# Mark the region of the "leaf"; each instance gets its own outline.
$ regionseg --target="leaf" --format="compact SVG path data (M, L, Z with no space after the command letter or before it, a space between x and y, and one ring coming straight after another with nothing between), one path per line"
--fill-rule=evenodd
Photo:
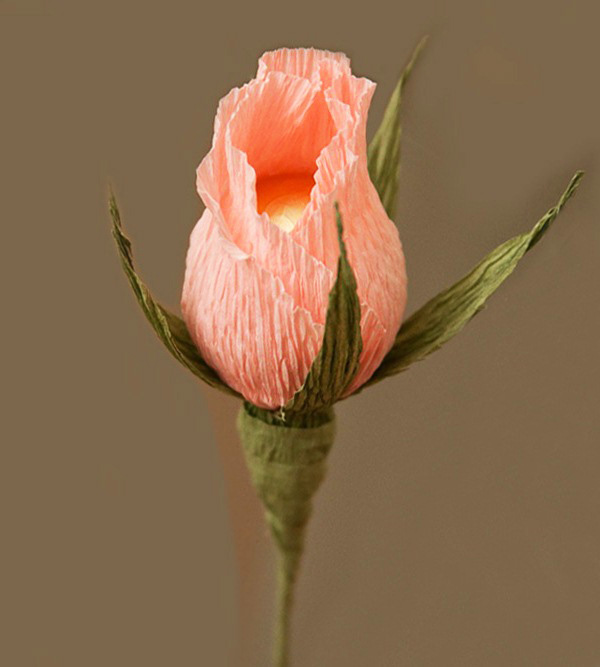
M148 289L138 276L134 267L131 243L123 231L121 219L115 197L111 195L109 205L113 226L112 231L119 253L123 267L133 291L147 319L165 346L174 357L194 374L209 385L234 395L240 395L223 382L212 368L203 360L191 338L183 320L163 307L155 301Z
M358 369L362 345L360 325L361 313L355 277L347 258L346 248L343 239L343 227L341 214L336 203L336 217L340 250L337 278L330 292L322 345L320 350L313 362L304 384L283 409L283 413L288 412L315 412L332 405L340 398L346 388L353 379Z
M401 137L402 130L400 120L400 112L403 89L408 80L416 62L427 41L427 37L423 37L415 49L408 63L404 69L388 103L381 123L368 147L368 168L370 177L380 197L382 203L389 217L393 218L395 209L400 173L400 159Z
M399 373L439 348L461 330L484 306L487 300L513 271L525 253L538 242L577 188L584 172L579 171L573 177L556 205L547 212L530 231L506 241L487 256L468 274L453 286L436 296L415 313L401 326L392 348L368 382L363 387L369 386L391 375Z

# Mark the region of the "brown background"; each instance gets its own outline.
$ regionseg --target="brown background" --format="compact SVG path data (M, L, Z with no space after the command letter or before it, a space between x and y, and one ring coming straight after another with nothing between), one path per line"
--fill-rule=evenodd
M237 402L204 390L167 355L143 319L121 273L112 243L106 209L107 183L113 182L143 275L164 303L177 307L188 235L202 208L194 190L194 169L209 146L218 98L253 76L259 54L277 46L310 45L348 52L356 72L380 83L371 113L371 132L404 61L421 34L432 38L409 88L404 113L404 153L398 218L410 274L409 312L461 275L493 246L528 227L554 202L577 167L589 170L579 192L552 230L467 330L427 361L339 406L339 436L312 525L295 617L294 650L297 667L351 666L462 667L597 667L600 663L600 380L599 330L600 192L599 188L600 106L597 2L381 2L218 3L107 1L101 3L0 0L0 209L2 226L4 431L0 470L0 665L8 667L267 666L272 608L271 549L243 469L232 424Z

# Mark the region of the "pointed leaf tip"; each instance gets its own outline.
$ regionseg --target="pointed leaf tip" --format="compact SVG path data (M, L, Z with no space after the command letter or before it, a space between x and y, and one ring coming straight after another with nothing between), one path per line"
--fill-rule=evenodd
M581 180L585 173L583 170L578 170L571 179L567 187L559 199L556 205L548 211L544 217L538 222L532 231L530 241L527 250L531 249L542 237L548 229L551 224L571 197L575 194Z
M400 169L401 137L402 131L400 119L401 105L403 90L409 79L415 65L428 40L428 36L424 36L415 48L407 64L402 72L385 110L381 123L368 147L368 168L370 177L379 195L385 210L389 217L393 219L399 183Z

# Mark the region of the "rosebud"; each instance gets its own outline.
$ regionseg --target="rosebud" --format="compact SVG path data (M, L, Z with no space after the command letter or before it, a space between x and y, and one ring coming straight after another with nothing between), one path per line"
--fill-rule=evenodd
M406 302L405 262L397 229L386 213L368 174L366 136L367 113L376 84L352 75L349 60L342 54L310 49L283 49L262 55L256 78L241 88L235 88L220 102L215 121L213 144L197 171L197 189L207 208L192 233L188 251L181 309L188 329L203 358L227 384L257 406L273 410L286 405L302 385L321 346L330 291L336 277L339 253L334 205L337 200L342 215L348 259L356 277L361 316L362 351L357 371L346 393L350 393L370 377L392 345L399 327Z

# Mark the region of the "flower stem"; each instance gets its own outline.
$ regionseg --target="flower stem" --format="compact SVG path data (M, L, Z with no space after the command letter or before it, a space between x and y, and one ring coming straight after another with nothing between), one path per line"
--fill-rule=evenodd
M294 591L301 553L281 551L279 555L277 576L278 580L277 603L277 621L274 648L274 667L288 667L290 650L290 633L291 619L294 597Z
M274 667L288 667L290 651L290 629L294 590L304 546L305 530L311 514L313 497L325 476L327 455L333 443L335 431L335 424L333 412L306 415L291 424L292 420L278 421L272 415L269 419L245 405L238 415L238 429L251 478L265 509L266 518L278 555L278 587L277 600L278 612L274 648Z

